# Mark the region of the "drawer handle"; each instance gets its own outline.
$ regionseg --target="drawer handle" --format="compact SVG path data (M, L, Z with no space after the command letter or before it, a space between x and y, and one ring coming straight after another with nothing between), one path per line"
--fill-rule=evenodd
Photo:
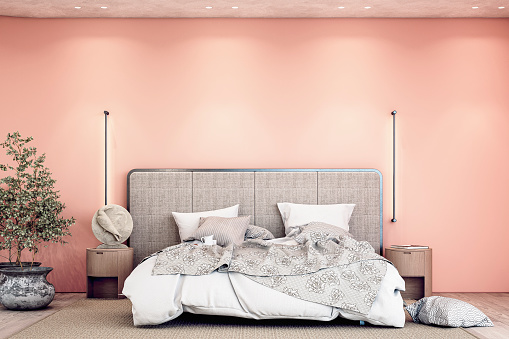
M402 252L405 254L411 254L411 252Z
M101 254L102 256L103 252L96 252L96 254Z

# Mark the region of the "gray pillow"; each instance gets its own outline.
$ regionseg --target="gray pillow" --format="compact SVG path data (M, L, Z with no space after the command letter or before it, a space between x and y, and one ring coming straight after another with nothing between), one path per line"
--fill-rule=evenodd
M270 240L275 238L273 234L268 230L264 228L257 226L253 225L249 225L246 231L244 238L244 240L251 239L255 239Z
M295 239L298 243L302 244L308 241L316 242L319 241L324 241L330 238L352 237L350 233L342 228L336 226L321 222L312 222L307 225L299 227L300 232L295 232Z
M199 240L203 237L213 235L215 240L217 240L217 245L226 246L232 243L239 246L244 240L244 236L248 227L251 216L247 216L227 218L221 217L211 216L209 217L201 217L199 226L192 236L184 240Z
M482 312L471 304L460 300L438 296L432 296L423 298L412 304L405 307L415 323L431 324L450 327L489 327L494 326L490 319Z

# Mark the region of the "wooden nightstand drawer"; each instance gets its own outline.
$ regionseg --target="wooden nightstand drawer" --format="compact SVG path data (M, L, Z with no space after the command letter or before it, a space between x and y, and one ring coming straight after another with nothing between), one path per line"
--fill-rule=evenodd
M97 277L114 277L118 275L118 257L117 252L110 251L92 250L88 250L87 253L87 275Z
M387 251L387 259L391 261L395 265L402 276L424 276L425 272L425 253L421 251L422 252L412 251L405 251L397 252Z
M385 257L394 264L398 271L405 281L406 287L406 291L401 293L404 299L419 299L426 296L430 296L432 292L431 280L432 278L432 254L431 249L403 249L385 248Z
M87 297L92 298L120 298L125 279L131 272L133 268L133 248L107 249L92 249L88 248L86 256L87 260Z

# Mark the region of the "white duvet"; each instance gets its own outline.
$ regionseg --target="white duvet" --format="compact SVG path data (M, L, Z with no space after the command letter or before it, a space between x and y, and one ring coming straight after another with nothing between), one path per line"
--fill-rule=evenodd
M179 275L151 275L156 259L155 255L137 266L124 283L123 293L132 303L134 326L162 324L177 317L184 312L212 315L230 316L257 319L291 318L329 321L339 316L352 320L361 320L376 325L403 327L405 320L402 297L399 292L405 288L404 281L392 265L387 265L387 273L381 284L380 290L369 313L365 316L337 308L298 299L264 286L238 273L220 273L216 271L211 274L201 276ZM293 244L293 240L283 238L274 242Z

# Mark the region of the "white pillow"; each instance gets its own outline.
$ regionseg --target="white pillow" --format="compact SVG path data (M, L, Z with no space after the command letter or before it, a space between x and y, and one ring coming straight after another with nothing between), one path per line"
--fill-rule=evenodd
M180 239L186 239L192 236L199 227L200 218L203 217L215 216L228 218L233 217L237 217L238 215L239 204L233 206L222 209L217 210L200 212L193 213L189 213L171 212L174 218L178 227Z
M341 204L319 205L296 204L290 203L277 203L285 228L285 234L289 234L292 230L292 228L305 225L311 222L321 222L340 227L349 232L349 221L353 211L355 204Z

